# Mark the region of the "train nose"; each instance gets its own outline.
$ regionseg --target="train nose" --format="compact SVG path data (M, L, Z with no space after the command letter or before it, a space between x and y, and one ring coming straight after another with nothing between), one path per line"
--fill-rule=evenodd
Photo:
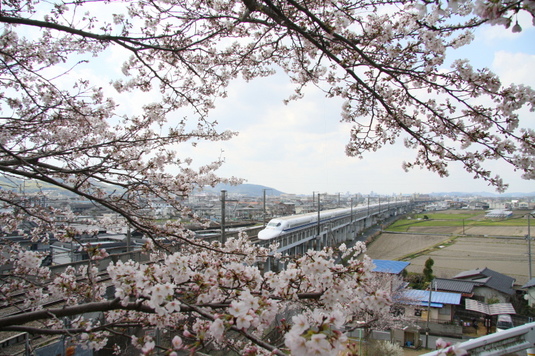
M263 240L267 240L276 237L277 233L277 231L270 229L263 229L265 230L261 230L258 234L258 239Z

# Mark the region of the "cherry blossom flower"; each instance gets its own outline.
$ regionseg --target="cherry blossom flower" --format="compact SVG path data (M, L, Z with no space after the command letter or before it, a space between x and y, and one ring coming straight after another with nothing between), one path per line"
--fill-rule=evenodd
M535 2L523 0L512 8L507 1L482 1L416 2L393 1L385 8L375 2L360 2L357 7L342 2L308 1L306 7L295 1L275 3L262 0L193 2L160 1L96 2L82 1L68 2L2 1L0 9L2 59L0 63L0 170L5 177L50 184L111 212L84 231L75 228L81 215L37 202L48 199L44 188L30 199L19 189L0 189L0 198L9 213L0 213L2 235L24 235L25 241L48 243L52 236L61 242L74 244L90 258L80 266L69 266L54 274L41 264L46 256L15 242L0 245L0 262L10 270L3 275L0 297L3 303L14 303L9 296L26 291L26 306L39 309L48 297L63 300L61 311L46 307L46 313L26 312L0 320L0 331L23 330L37 324L66 335L79 335L80 343L98 350L109 340L102 327L133 325L171 331L175 336L166 348L196 350L204 345L237 350L245 354L338 354L346 345L345 327L373 315L379 323L388 323L393 292L374 277L372 260L364 255L365 245L360 243L307 251L299 256L283 256L275 242L266 248L253 244L244 233L223 243L198 240L183 221L207 225L183 202L195 189L222 182L239 183L241 179L215 175L224 162L223 156L205 164L179 154L183 145L196 146L198 141L227 141L238 133L222 130L209 117L218 99L226 97L229 84L238 77L247 81L275 74L276 68L287 74L295 89L285 102L303 99L310 84L341 101L341 120L351 125L345 154L358 157L400 140L416 154L404 163L403 170L421 167L445 177L452 162L460 163L466 171L502 191L508 186L492 169L492 160L503 160L529 179L535 179L535 130L526 127L520 112L535 109L535 90L524 85L505 84L488 69L475 68L466 60L445 61L452 51L472 42L476 26L499 25L517 33L530 24L518 23L520 11L535 15ZM94 234L100 224L107 228L121 224L144 235L145 242L136 261L113 255L101 248L81 243L81 234ZM106 82L87 74L88 67L116 52L131 54L122 62L106 61ZM146 204L157 200L168 205L180 218L159 224ZM132 338L132 345L148 355L159 346L147 334ZM261 338L276 327L284 336L284 351ZM261 269L267 259L277 259L287 268L276 272ZM98 311L102 321L89 321L75 316ZM279 323L279 316L292 312L290 323ZM56 315L72 316L72 325ZM449 344L444 352L462 352ZM192 112L188 118L179 118L184 109ZM110 277L103 284L100 278L106 271ZM106 300L108 286L115 296ZM23 225L33 228L20 232Z
M177 334L172 340L172 345L175 350L179 350L183 348L184 345L182 340Z

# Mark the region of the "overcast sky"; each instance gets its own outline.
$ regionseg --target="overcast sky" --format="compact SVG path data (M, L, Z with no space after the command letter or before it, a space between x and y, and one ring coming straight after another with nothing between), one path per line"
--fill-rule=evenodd
M404 172L401 167L403 161L410 161L416 154L405 148L401 142L364 155L363 159L352 158L345 156L345 146L349 138L349 124L340 123L340 100L325 98L321 92L308 88L304 99L286 105L282 102L292 93L293 87L281 70L277 75L247 83L238 80L230 85L227 98L218 100L210 118L218 121L220 130L238 131L239 135L229 141L219 142L200 142L196 148L187 145L179 148L182 157L191 157L198 165L210 162L222 155L226 162L219 171L219 175L225 177L233 176L245 179L247 183L263 185L288 193L302 194L323 193L360 193L401 194L443 192L495 192L494 188L464 172L461 166L450 165L450 177L441 178L435 174L420 169ZM459 49L450 57L447 66L456 58L469 58L476 68L488 67L500 76L504 84L514 83L535 86L535 29L531 24L531 19L526 16L518 19L524 30L520 33L513 33L502 26L488 26L477 31L475 40L470 46ZM507 192L535 192L535 182L521 179L520 175L505 164L495 162L493 171L501 175L510 186ZM113 70L116 76L120 71L120 63L125 60L120 52L114 51L105 59L111 65L96 72L88 68L84 76L105 87ZM147 100L147 93L130 93L119 102L123 108L135 108L140 101ZM535 114L524 109L522 126L535 128Z
M221 155L227 160L220 172L221 176L236 176L246 179L247 183L264 185L287 193L310 194L314 191L329 193L363 193L400 194L460 191L465 192L496 191L481 180L475 180L459 166L450 166L450 177L441 178L432 173L418 169L406 173L401 169L402 161L412 159L415 154L400 143L365 155L363 159L347 157L343 151L349 136L349 125L340 123L340 101L327 99L320 93L310 89L302 100L285 105L282 101L291 93L292 87L282 72L275 76L256 80L250 83L236 82L230 86L228 98L218 101L211 117L219 122L221 128L238 131L240 135L227 142L201 144L191 155L202 162ZM472 59L475 67L488 67L502 78L503 83L527 84L535 88L535 29L531 25L531 18L521 22L525 30L517 34L498 26L477 30L476 39L470 47L459 50L454 56ZM511 185L507 192L535 192L535 182L521 179L520 174L500 162L492 166ZM524 125L535 128L535 115L526 110L523 115Z

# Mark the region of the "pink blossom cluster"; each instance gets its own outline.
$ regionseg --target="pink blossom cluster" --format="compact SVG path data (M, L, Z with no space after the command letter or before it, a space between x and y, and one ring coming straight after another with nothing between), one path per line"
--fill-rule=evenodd
M439 351L438 355L451 356L465 356L469 354L466 350L460 348L458 344L452 345L452 343L444 341L441 337L436 342L436 347Z
M336 355L340 352L345 349L345 344L348 340L346 335L340 331L346 323L346 318L342 312L337 310L327 314L318 310L316 310L310 313L297 315L292 318L293 325L285 336L285 344L289 349L292 355L298 356L315 355Z
M196 189L222 182L238 183L241 179L217 177L216 173L225 158L195 165L192 157L180 157L181 146L230 139L237 133L220 129L208 116L218 99L226 97L229 84L240 77L246 81L271 75L281 68L295 87L287 101L302 99L311 84L342 103L342 120L351 124L346 154L359 157L400 140L416 154L402 168L422 167L445 177L452 162L460 163L466 171L502 191L507 185L488 162L501 159L528 179L535 179L535 131L526 124L520 110L535 111L535 90L524 85L506 85L488 69L477 69L465 60L455 60L450 68L445 68L447 54L473 41L473 29L489 23L504 25L516 33L527 25L518 23L518 13L535 14L535 1L481 0L357 2L328 0L290 1L246 0L188 1L168 0L111 2L73 1L0 0L0 173L7 183L0 191L0 230L3 235L19 235L31 242L48 243L51 235L63 242L77 243L92 257L83 268L68 268L54 276L41 264L44 256L9 240L0 245L0 261L5 271L0 289L0 301L14 306L19 293L26 292L29 311L1 319L0 330L78 334L89 347L101 348L109 332L139 325L164 330L181 338L169 340L169 353L224 346L250 354L266 352L280 354L291 349L296 353L336 353L344 346L345 326L385 321L392 299L392 290L373 279L371 259L355 257L364 251L363 245L309 251L300 256L282 256L275 245L266 250L252 244L243 236L215 245L196 239L185 223L207 224L182 203ZM131 229L144 234L148 263L117 259L107 267L111 282L100 281L101 264L109 257L104 249L83 245L74 226L78 218L74 212L42 204L49 197L39 184L51 185L109 211ZM149 210L152 199L166 204L180 218L159 224ZM56 315L72 317L91 312L102 312L102 321L79 320L71 325ZM147 355L159 348L152 339L141 336L132 343ZM62 298L63 308L39 310L46 298ZM262 270L267 259L275 259L287 268L277 272ZM106 69L110 77L103 81L89 74L92 64ZM271 330L281 332L283 340L264 341ZM94 232L97 224L114 225L113 218L103 218L85 233ZM39 186L30 196L23 187L29 181ZM280 315L295 316L295 323L278 323ZM45 328L34 328L27 323L46 319ZM115 299L105 300L104 289L114 290ZM117 62L114 53L127 54ZM193 114L184 118L184 108Z
M109 266L108 270L116 290L115 294L125 306L132 302L146 305L157 314L148 321L159 327L170 327L177 319L186 320L187 315L197 315L198 319L181 332L190 339L189 347L200 344L213 343L214 347L228 347L229 340L225 335L232 331L242 331L254 339L261 339L263 334L276 326L275 319L282 313L304 303L314 305L314 313L292 318L293 323L285 339L286 346L297 353L300 347L310 347L318 352L334 354L343 347L345 340L344 327L347 321L360 320L366 315L388 310L392 302L389 290L372 287L373 276L370 271L373 266L369 258L358 259L350 257L343 266L334 262L339 255L331 248L318 251L309 251L303 256L288 264L286 268L278 273L270 272L262 273L259 267L270 251L249 244L246 236L236 239L230 239L220 249L225 252L209 251L194 252L191 248L165 256L162 260L147 264L140 264L132 261L120 262ZM359 253L364 250L361 243L350 249L344 248L344 253L351 251ZM255 261L251 260L252 251L256 257Z

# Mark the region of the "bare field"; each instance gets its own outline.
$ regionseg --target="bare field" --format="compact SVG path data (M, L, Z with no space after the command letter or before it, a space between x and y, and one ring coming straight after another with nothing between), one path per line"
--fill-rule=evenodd
M405 256L434 246L450 239L450 235L439 235L409 234L387 233L382 233L374 242L368 245L367 254L371 257L375 259L397 260Z
M395 260L428 249L424 254L405 260L411 263L406 270L410 272L422 272L426 260L430 257L434 260L433 272L437 277L450 278L463 271L478 268L487 267L498 272L508 275L516 279L516 283L522 285L528 281L528 242L522 238L508 238L484 237L488 236L497 236L499 232L507 236L512 236L511 232L515 229L522 229L522 227L473 227L468 233L480 235L482 237L458 237L451 244L447 243L451 236L446 235L433 235L431 231L436 231L440 234L446 233L443 228L433 228L429 227L425 231L429 234L406 234L384 233L368 246L368 255L375 259L386 259Z
M492 236L515 237L522 237L527 235L527 226L493 226L489 227L485 226L466 226L464 229L464 234L469 235ZM463 227L453 226L440 226L434 227L418 226L414 226L409 229L409 232L419 233L450 234L463 234Z

